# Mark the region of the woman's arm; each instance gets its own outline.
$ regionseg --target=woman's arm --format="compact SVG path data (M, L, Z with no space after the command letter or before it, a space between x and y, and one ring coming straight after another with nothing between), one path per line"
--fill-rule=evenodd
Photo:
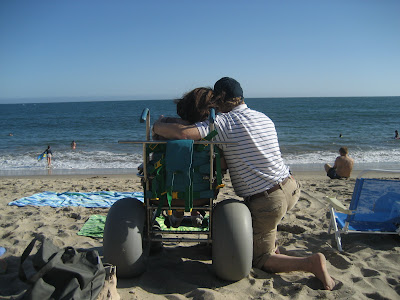
M158 121L153 125L153 131L154 133L163 137L167 139L185 139L200 140L201 138L199 131L195 125L187 125L176 123L165 123Z

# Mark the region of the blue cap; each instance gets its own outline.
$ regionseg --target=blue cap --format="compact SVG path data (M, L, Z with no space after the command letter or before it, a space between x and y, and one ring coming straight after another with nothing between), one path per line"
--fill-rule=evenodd
M228 97L235 98L239 97L243 98L243 91L239 83L235 79L228 77L223 77L215 83L214 87L214 91L217 95L224 91Z

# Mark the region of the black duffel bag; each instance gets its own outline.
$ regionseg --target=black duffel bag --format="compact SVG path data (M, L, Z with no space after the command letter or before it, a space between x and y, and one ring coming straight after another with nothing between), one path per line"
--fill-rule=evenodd
M61 249L56 246L48 238L34 238L22 254L19 272L19 276L21 280L32 285L23 295L22 299L37 300L44 300L48 299L61 300L71 299L76 300L80 299L85 300L95 300L100 292L104 284L106 273L98 253L96 250L82 251L78 251L71 247ZM26 272L28 261L26 261L34 246L37 240L42 243L32 260L32 266L37 271L28 277Z

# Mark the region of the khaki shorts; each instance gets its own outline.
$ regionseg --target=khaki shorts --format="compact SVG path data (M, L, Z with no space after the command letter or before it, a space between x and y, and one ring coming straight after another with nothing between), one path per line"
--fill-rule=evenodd
M300 184L294 179L290 177L286 184L279 189L269 194L266 191L263 196L258 197L251 200L250 201L246 199L246 203L252 215L253 233L253 267L260 268L260 270L267 260L276 250L276 244L277 226L286 213L296 204L300 196Z

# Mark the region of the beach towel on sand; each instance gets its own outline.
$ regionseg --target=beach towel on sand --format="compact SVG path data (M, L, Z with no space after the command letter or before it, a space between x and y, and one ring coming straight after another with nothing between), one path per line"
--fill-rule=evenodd
M100 215L92 215L86 222L81 229L77 234L82 236L86 236L98 238L102 238L103 236L104 229L106 220L106 216Z
M85 223L77 234L83 236L98 238L102 238L103 236L104 228L106 220L106 216L100 215L92 215ZM179 228L167 227L164 222L166 217L160 216L155 218L160 226L161 230L187 231L203 231L208 230L208 215L205 219L204 226L200 227L193 227L189 225L187 226L180 226Z
M8 205L25 206L29 205L34 206L46 206L57 207L78 206L92 208L105 208L110 207L118 200L125 198L136 198L143 202L143 192L122 192L104 191L83 193L75 192L69 192L59 193L46 191L46 192L36 194L10 202Z

